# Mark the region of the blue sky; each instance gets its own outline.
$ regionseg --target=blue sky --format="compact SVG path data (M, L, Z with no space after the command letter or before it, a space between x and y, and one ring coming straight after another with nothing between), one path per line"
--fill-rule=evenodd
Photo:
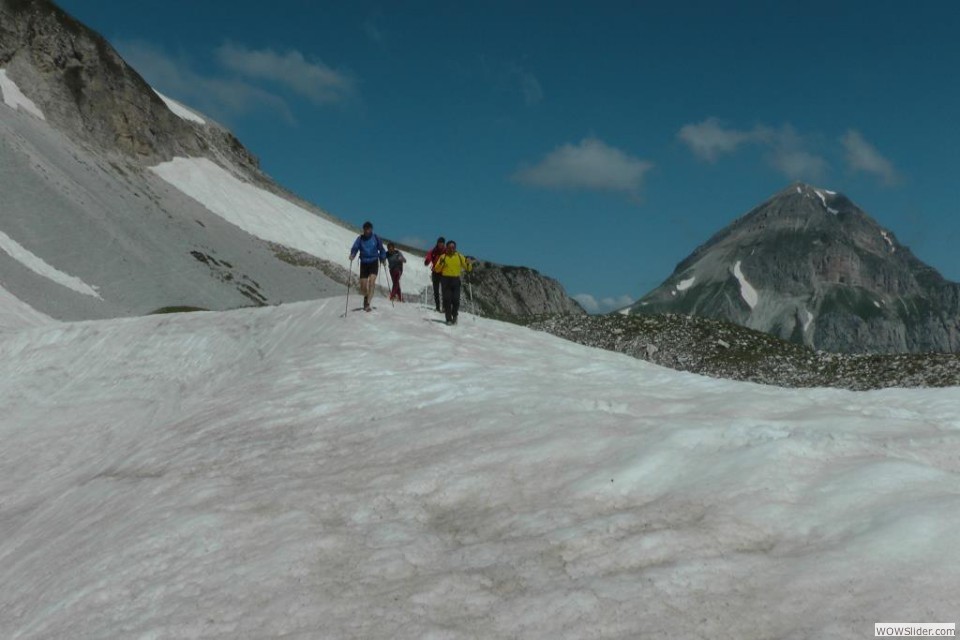
M62 7L107 37L155 88L225 123L260 158L264 169L287 187L352 224L371 218L383 236L428 243L439 234L456 238L464 252L493 261L531 266L559 279L571 293L603 310L639 297L665 279L679 261L717 230L796 179L844 192L946 276L960 281L956 247L960 239L960 82L960 8L950 2L475 2L377 2L137 0L61 0Z

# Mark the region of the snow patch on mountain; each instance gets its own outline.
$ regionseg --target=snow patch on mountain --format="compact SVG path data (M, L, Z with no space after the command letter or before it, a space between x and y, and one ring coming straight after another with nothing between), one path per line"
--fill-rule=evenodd
M36 104L25 95L22 92L12 79L8 76L5 69L0 69L0 93L2 93L4 103L8 106L15 110L21 108L26 112L44 121L46 117Z
M185 120L194 122L202 125L206 125L206 121L198 115L180 103L162 94L154 89L154 93L156 93L171 111L180 118Z
M179 157L151 168L157 175L216 214L250 234L267 241L283 245L346 267L348 255L357 233L300 207L284 198L239 179L209 159ZM410 289L428 286L430 279L427 269L409 268L403 275L403 284ZM377 228L377 233L386 241L382 228Z
M806 307L803 311L805 316L804 320L803 329L804 332L807 332L815 319L814 314L809 311Z
M41 258L37 256L8 236L0 230L0 249L25 266L36 273L56 283L82 294L94 297L102 300L97 288L89 285L79 278L67 274L50 265Z
M743 299L751 309L755 308L759 300L759 296L756 290L746 279L741 270L741 261L737 261L733 268L733 274L739 282L741 295Z
M896 247L893 241L886 230L881 230L881 235L890 248L890 252L893 253L896 251Z
M828 207L826 200L825 194L821 191L815 188L814 192L819 198L821 201L825 209L829 208Z
M680 281L676 286L676 291L684 291L690 288L694 283L696 279L696 275L691 277Z

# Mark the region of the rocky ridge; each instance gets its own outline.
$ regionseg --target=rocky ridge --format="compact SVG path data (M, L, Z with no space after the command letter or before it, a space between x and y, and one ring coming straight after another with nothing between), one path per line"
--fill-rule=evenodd
M561 314L582 315L586 313L577 302L568 296L559 282L543 275L531 268L499 265L481 260L475 267L473 272L466 277L471 289L470 294L476 297L479 312L489 317L511 320L547 314Z
M935 387L960 386L960 354L841 354L818 351L728 322L676 314L652 315L630 315L614 314L603 316L556 316L537 319L529 323L530 327L584 345L621 353L674 369L712 377L752 382L783 387L829 387L860 391L894 387Z

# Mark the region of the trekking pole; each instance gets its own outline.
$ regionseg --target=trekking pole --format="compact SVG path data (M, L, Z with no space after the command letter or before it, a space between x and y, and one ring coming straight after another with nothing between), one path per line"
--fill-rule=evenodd
M475 301L473 297L472 290L472 278L469 277L465 278L467 286L467 290L470 302L471 308L473 312L474 318L474 322L477 315L477 309Z
M383 285L381 280L382 272L386 271L386 267L382 265L380 266L384 267L378 272L378 284L384 292L385 297L389 297L389 292L386 286Z
M351 285L352 275L352 269L353 259L350 260L349 269L347 282L346 299L346 303L345 312L343 318L347 317L349 310L349 298Z
M391 306L395 308L395 302L393 292L394 286L392 273L388 271L387 275L387 279L389 287L390 287L389 291L389 295L391 303Z

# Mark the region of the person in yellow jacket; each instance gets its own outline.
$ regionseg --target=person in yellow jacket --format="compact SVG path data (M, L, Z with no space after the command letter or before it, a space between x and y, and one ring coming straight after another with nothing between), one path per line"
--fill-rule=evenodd
M446 243L446 251L437 261L434 267L434 272L440 275L443 305L447 324L452 325L457 323L461 292L461 276L464 271L468 272L472 271L473 262L458 252L456 242L451 240Z

